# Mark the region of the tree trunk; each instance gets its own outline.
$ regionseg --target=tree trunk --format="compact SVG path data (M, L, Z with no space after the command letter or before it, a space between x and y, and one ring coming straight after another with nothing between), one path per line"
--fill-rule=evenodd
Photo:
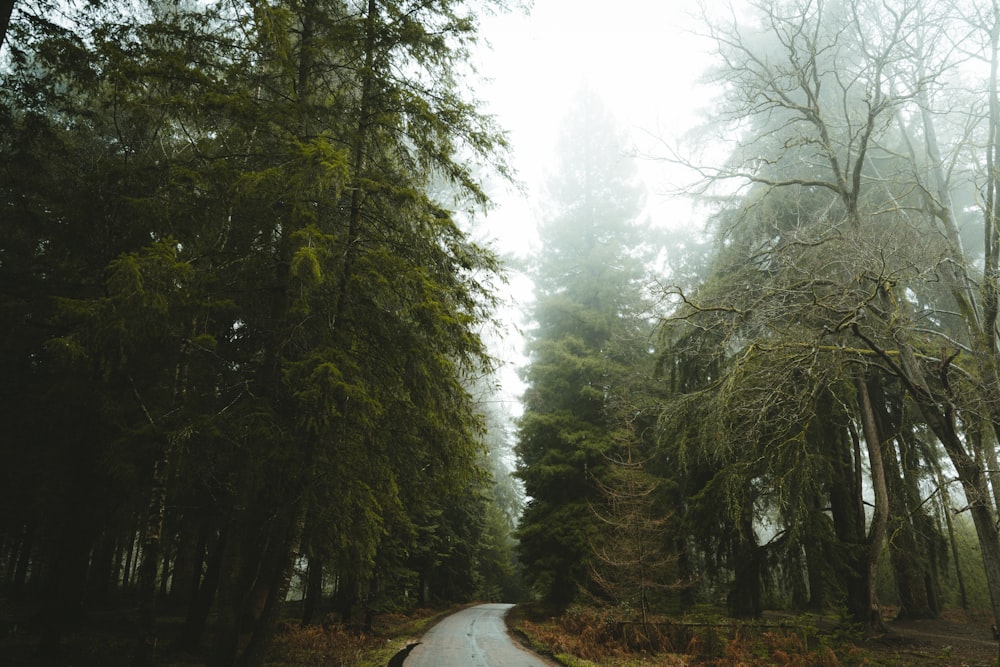
M734 578L727 600L728 614L735 618L760 618L762 610L763 551L756 541L751 518L746 511L737 528L737 534L733 541L732 553Z
M339 584L334 599L334 606L340 618L342 624L349 625L353 622L355 609L360 599L360 585L355 573L341 573L339 576Z
M937 473L938 488L940 493L940 507L946 525L957 582L959 589L961 605L963 609L967 610L969 606L966 586L960 559L960 552L952 516L952 509L948 487L948 483L939 467Z
M310 557L309 560L305 599L303 607L302 625L307 625L312 622L318 606L322 599L323 593L323 565L322 561L315 557Z
M216 539L206 546L207 551L206 568L199 587L196 576L193 585L194 587L180 639L181 646L190 651L195 651L200 647L207 620L218 590L222 572L223 558L227 548L228 528L224 526L220 529ZM202 539L208 541L208 533L212 529L206 526L206 534Z
M116 536L109 530L102 535L92 556L87 587L89 598L97 602L103 602L107 600L111 586L117 579L117 572L115 568Z
M834 458L834 466L838 471L834 476L830 490L831 505L838 550L843 556L834 560L834 570L845 594L845 602L849 616L855 622L866 628L871 607L870 592L868 584L868 556L866 524L861 476L862 469L861 438L853 424L849 422L844 430L850 435L851 447L842 447L840 456Z
M12 593L17 597L20 597L24 593L31 556L34 546L35 527L32 523L24 528L21 538L17 544L17 549L14 555L13 569L10 580Z
M237 663L238 667L260 667L263 663L289 589L295 562L299 554L307 510L305 501L300 498L298 511L292 521L285 539L277 542L271 560L273 565L267 577L269 582L268 593L262 612L254 625L250 641Z
M221 559L220 585L218 599L214 646L208 663L209 667L233 667L237 661L245 609L244 602L247 594L252 588L259 563L261 545L248 536L247 518L240 516L233 522Z
M154 464L147 516L146 532L142 552L138 590L138 633L133 664L138 667L152 664L154 649L157 641L155 624L156 620L157 574L161 564L163 527L167 488L167 468L170 462L171 448L168 438L160 446L160 457Z
M868 381L859 378L856 382L863 431L868 453L875 504L867 539L865 574L868 603L867 612L863 618L856 618L869 633L884 632L884 626L877 598L877 571L879 558L885 539L889 509L889 504L883 457L883 442L868 388Z
M41 598L42 606L39 616L40 621L39 654L44 659L59 659L62 636L69 625L81 621L84 613L85 583L87 579L89 539L81 513L81 505L78 503L62 517L61 525L54 530L53 549L50 555L52 565L47 569Z
M187 513L180 520L179 532L175 552L171 582L168 598L171 608L178 609L186 609L198 589L206 541L207 526Z
M854 429L843 410L834 410L837 401L830 395L817 402L816 420L810 426L809 437L826 461L830 470L830 479L824 491L826 496L819 495L814 502L813 518L808 537L804 541L805 545L810 593L810 608L824 611L835 596L837 583L847 583L857 576L853 557L845 558L833 556L833 551L842 551L842 546L863 544L865 539L865 521L860 444L860 438L853 437ZM824 509L829 504L829 517ZM852 547L848 546L846 552L852 552Z
M930 391L916 363L912 350L905 346L900 346L901 378L908 382L911 393L927 424L941 442L953 465L965 493L979 542L994 618L1000 620L1000 534L997 527L990 489L985 472L980 464L969 455L965 444L956 427L954 406L949 403L941 405ZM947 359L942 365L941 374L947 385Z
M888 524L889 538L888 543L890 558L900 599L900 608L897 617L901 619L921 619L934 618L938 616L931 607L931 602L928 598L927 578L929 574L927 556L925 545L920 543L910 518L911 511L905 501L907 496L898 458L893 447L887 446L885 450L887 485L891 489L890 500L891 513Z

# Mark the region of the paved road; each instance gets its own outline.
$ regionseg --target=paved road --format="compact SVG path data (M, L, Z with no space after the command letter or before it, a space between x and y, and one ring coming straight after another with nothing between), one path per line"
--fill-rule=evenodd
M403 663L404 667L550 667L550 663L518 646L507 634L504 617L513 604L483 604L463 610L440 621L425 634Z

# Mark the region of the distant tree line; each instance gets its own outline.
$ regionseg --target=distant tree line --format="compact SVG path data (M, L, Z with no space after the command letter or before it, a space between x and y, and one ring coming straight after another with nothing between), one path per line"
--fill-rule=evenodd
M627 140L620 136L614 149L602 144L614 123L578 124L585 110L568 119L563 164L549 196L553 205L542 232L526 401L518 437L519 469L528 497L518 548L535 595L559 607L583 601L606 602L640 615L689 609L698 602L725 603L733 616L758 617L766 606L844 612L845 619L868 631L880 630L888 603L906 618L935 617L947 604L979 604L1000 618L1000 464L1000 342L997 329L1000 186L1000 11L993 5L923 1L753 0L703 16L704 35L714 47L715 66L707 75L720 92L700 133L663 155L696 176L688 191L707 211L708 227L664 239L640 215L642 201L626 168ZM668 272L650 262L649 247L667 252Z
M470 240L461 221L489 203L476 175L489 168L506 176L504 135L467 98L459 77L477 32L476 16L461 2L303 0L270 2L23 2L16 3L0 54L0 393L4 427L0 448L0 564L5 598L30 611L43 650L58 651L60 635L88 610L123 605L136 611L136 664L148 663L156 641L207 648L211 665L260 665L297 569L305 584L304 621L332 611L342 622L364 625L372 613L430 602L516 596L509 534L518 511L517 488L505 479L500 441L488 442L481 390L494 365L479 333L490 326L502 267L494 253ZM186 618L178 637L156 637L157 617L165 611Z

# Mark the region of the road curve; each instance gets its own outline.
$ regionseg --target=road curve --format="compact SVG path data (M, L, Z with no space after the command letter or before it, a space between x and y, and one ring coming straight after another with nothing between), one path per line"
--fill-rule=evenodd
M404 667L550 667L550 663L516 645L507 633L504 617L513 605L509 604L483 604L463 610L447 617L439 622L424 635L403 663Z

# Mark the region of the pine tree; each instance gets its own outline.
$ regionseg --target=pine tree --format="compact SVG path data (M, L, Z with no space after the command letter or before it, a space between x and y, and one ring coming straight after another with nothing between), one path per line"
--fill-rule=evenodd
M593 509L600 522L599 531L592 545L596 558L591 567L594 578L600 588L618 607L637 615L645 638L650 639L650 616L660 592L680 588L676 567L677 557L671 548L669 536L672 512L665 507L664 492L673 480L657 478L651 471L652 448L649 435L655 411L650 403L644 406L632 399L628 388L621 388L619 397L610 405L609 415L620 422L612 434L613 447L607 456L607 471L603 479L594 479L602 498Z
M342 580L348 607L371 607L378 595L402 599L412 565L399 556L416 547L423 518L441 514L482 481L480 418L466 383L492 364L477 331L489 320L498 259L460 230L454 209L476 211L488 203L470 164L491 164L503 174L503 136L463 95L455 77L476 34L476 16L460 3L314 1L261 5L154 3L134 11L86 13L36 33L17 17L10 33L17 41L2 90L0 190L6 223L0 238L4 350L0 362L39 394L33 405L15 397L6 406L15 432L38 446L10 452L13 501L0 520L4 537L15 535L36 579L46 585L45 613L55 641L62 619L81 605L90 562L111 577L114 550L128 550L127 582L139 561L137 663L148 661L158 602L166 593L189 604L184 643L196 648L212 609L217 612L212 663L252 665L261 661L300 551ZM482 517L466 526L462 515L429 541L429 562L454 551L473 553ZM46 492L32 499L29 483L44 478Z
M641 286L644 269L644 243L649 241L641 215L642 191L636 180L634 163L625 156L625 138L602 103L591 93L583 92L576 101L559 143L560 168L548 187L553 214L539 225L542 246L534 259L535 300L526 379L525 412L519 424L517 453L528 502L518 531L520 558L537 593L550 602L562 606L574 599L579 585L590 586L591 544L599 525L590 507L601 495L593 480L606 466L605 454L614 446L607 406L617 380L623 376L628 349L644 349Z

